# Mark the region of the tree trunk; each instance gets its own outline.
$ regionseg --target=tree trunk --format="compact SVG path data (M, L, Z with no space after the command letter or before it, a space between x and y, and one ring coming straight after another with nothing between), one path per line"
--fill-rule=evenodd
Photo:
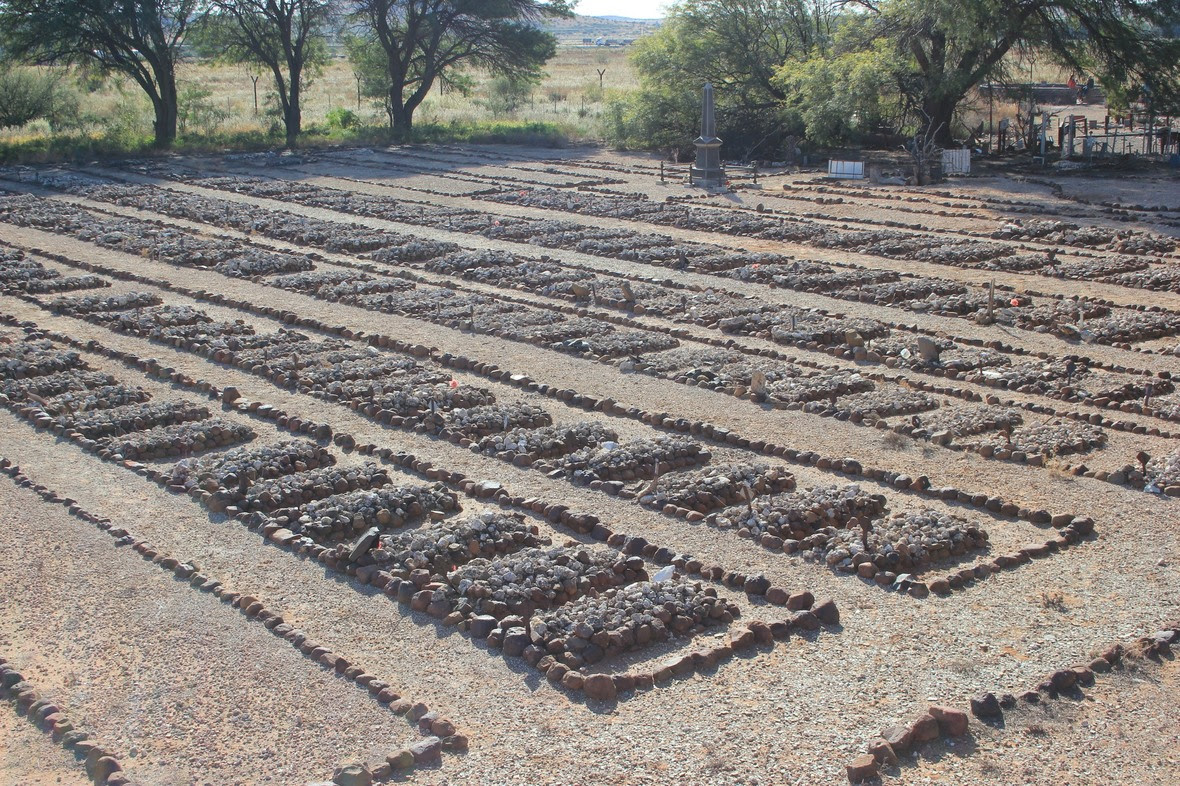
M292 69L289 85L289 97L284 113L284 121L286 133L286 144L287 148L293 148L301 131L301 97L300 76L297 70Z
M403 139L408 138L412 130L414 109L405 102L400 91L395 88L390 92L389 111L391 122L391 129L395 137Z
M178 106L177 88L174 74L170 65L156 73L158 95L153 97L153 106L155 115L154 126L154 143L157 148L165 149L171 147L176 138L177 132Z
M958 101L954 99L945 97L929 97L923 102L924 122L924 129L934 129L934 139L940 145L946 147L953 143L951 128L953 117Z

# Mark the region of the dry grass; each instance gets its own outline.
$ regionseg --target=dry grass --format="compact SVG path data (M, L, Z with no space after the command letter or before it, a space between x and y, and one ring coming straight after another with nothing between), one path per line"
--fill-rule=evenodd
M599 120L609 94L633 89L639 84L625 49L563 46L547 67L545 76L530 100L514 113L495 116L485 105L491 78L486 73L473 74L474 89L468 94L432 92L415 117L420 123L479 123L495 119L515 122L555 124L571 138L598 139ZM229 135L265 131L278 121L277 113L267 111L276 104L267 75L261 74L258 80L258 107L256 112L252 76L260 73L246 66L193 61L182 63L177 71L180 95L193 90L209 91L204 102L222 118L215 128L200 129ZM89 90L80 87L80 114L96 120L82 130L93 133L117 130L129 135L150 135L152 120L150 104L139 89L126 80L111 78ZM341 107L357 112L364 124L380 126L387 122L379 103L362 97L358 103L356 78L348 60L340 57L327 65L312 81L304 94L303 115L305 129L323 125L328 111ZM0 132L0 142L20 142L50 135L48 126L42 121L25 128ZM598 69L605 70L600 90Z

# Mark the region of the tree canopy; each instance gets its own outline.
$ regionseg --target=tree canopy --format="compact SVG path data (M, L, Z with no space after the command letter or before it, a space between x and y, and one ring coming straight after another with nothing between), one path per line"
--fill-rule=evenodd
M1120 80L1147 81L1160 85L1161 93L1171 93L1177 85L1179 48L1171 32L1180 19L1180 3L1175 0L883 0L857 0L857 7L870 18L869 39L886 39L893 45L895 76L901 94L919 114L923 125L937 130L940 141L950 141L954 113L968 92L987 79L1006 77L1007 55L1018 47L1043 52L1062 65Z
M145 92L153 105L155 143L161 147L168 147L176 137L178 104L175 67L185 35L198 10L198 0L4 0L0 5L0 34L11 54L40 63L68 63L88 65L129 77Z
M716 88L718 134L726 141L728 149L746 155L773 151L783 136L799 130L799 122L775 73L784 62L805 60L826 51L831 41L836 6L828 0L684 0L672 7L660 30L638 41L632 59L640 75L641 89L614 111L621 116L620 133L637 137L649 136L663 148L685 149L696 134L701 87L708 81Z
M716 0L681 0L673 6L662 29L639 42L632 57L641 79L640 91L613 106L611 133L618 142L687 150L693 138L701 85L710 81L716 88L719 132L731 157L774 156L788 134L802 133L821 145L878 141L932 131L943 145L958 131L957 112L982 81L1013 81L1021 75L1010 73L1018 53L1036 52L1041 58L1096 77L1113 94L1146 96L1157 108L1180 106L1180 46L1173 32L1180 26L1180 0Z
M569 0L356 0L353 14L362 31L349 47L372 95L381 95L394 133L406 134L412 129L413 115L437 82L460 76L463 69L482 68L494 74L520 80L535 76L556 51L556 39L536 25L544 18L571 14Z
M336 12L335 0L211 0L209 13L200 28L205 49L222 51L223 55L237 61L255 63L271 75L284 122L287 146L294 145L302 127L301 93L309 84L314 70L327 61L326 31Z

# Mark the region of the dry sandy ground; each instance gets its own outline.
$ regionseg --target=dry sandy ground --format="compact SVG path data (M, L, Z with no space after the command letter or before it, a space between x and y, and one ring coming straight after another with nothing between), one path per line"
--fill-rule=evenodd
M515 494L557 500L598 515L612 527L738 570L763 573L777 585L833 596L842 611L842 627L758 649L712 670L605 706L552 687L536 670L265 541L242 527L0 411L0 451L49 486L243 592L249 592L337 652L450 718L471 738L471 750L411 776L414 783L822 784L844 781L844 764L890 723L907 722L933 702L962 706L982 690L1020 693L1054 669L1086 661L1109 643L1149 632L1180 610L1180 538L1176 502L1106 483L882 438L873 430L800 412L778 411L519 343L332 303L206 272L181 269L43 232L0 224L0 239L172 283L211 290L494 362L555 386L713 421L744 434L930 477L935 484L996 493L1026 506L1087 513L1097 519L1098 538L942 598L915 600L759 547L726 532L653 514L636 505L472 453L426 436L382 426L351 411L179 350L49 313L32 303L0 295L0 311L160 362L388 448L413 452L476 478L495 477ZM332 677L255 623L156 569L106 536L0 478L0 503L9 511L0 562L0 651L118 751L135 783L304 783L325 778L340 761L357 758L373 763L419 735L356 687ZM889 783L1176 783L1176 668L1169 663L1100 679L1087 699L1011 714L1003 730L973 724L973 741L951 750L937 745L885 777ZM431 149L417 156L356 151L282 173L335 186L422 199L422 188L448 188L440 203L545 219L571 215L482 203L466 193L511 178L563 180L605 164L626 183L611 188L663 194L648 159L570 151L554 175L546 152ZM0 734L12 731L16 755L0 754L0 783L73 783L81 772L59 748L4 706ZM950 186L963 201L978 200L961 228L1003 224L1007 216L986 198L1011 192L1072 214L1089 208L1056 200L1045 186L989 178ZM656 435L637 421L588 413L475 375L457 372L456 379L544 407L557 420L602 419L629 437ZM744 285L747 293L964 332L962 321ZM1045 528L935 501L928 505L976 519L993 534L993 554L1049 535ZM505 242L283 204L289 211L458 242L467 247L536 250ZM1119 465L1141 445L1173 450L1176 441L1111 432L1111 443L1090 466ZM89 352L87 362L165 398L190 397ZM1093 356L1159 371L1175 367L1174 359L1093 345ZM159 290L167 303L195 305L218 319L245 319L263 333L277 322ZM641 264L553 250L552 257L615 272L644 272ZM629 227L737 246L741 240L608 219L586 220L603 227ZM1013 330L1004 340L1063 354L1070 345L1048 335ZM842 206L851 216L888 217L888 203L864 199ZM841 481L830 472L791 466L802 486ZM978 282L977 273L928 264L920 272ZM1019 275L1037 287L1071 294L1080 284ZM780 611L742 599L743 617L773 619ZM258 444L279 438L270 423L231 414L259 430ZM897 510L917 503L913 498L870 483ZM752 460L749 451L716 447L717 460ZM675 647L637 654L629 662L656 663ZM1126 303L1152 296L1140 291L1110 287ZM221 198L276 207L279 203L207 191ZM960 229L950 209L932 231ZM110 293L154 288L115 282ZM1180 203L1171 181L1159 201ZM802 174L792 181L799 191L815 187ZM400 161L397 178L377 162ZM542 524L558 543L572 536ZM1176 294L1164 294L1159 302L1180 307ZM856 259L881 268L903 263ZM114 215L137 212L104 205ZM850 365L813 352L830 365Z

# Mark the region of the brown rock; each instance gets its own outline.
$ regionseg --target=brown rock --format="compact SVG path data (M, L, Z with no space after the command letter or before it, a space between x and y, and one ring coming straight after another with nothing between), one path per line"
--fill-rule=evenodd
M440 738L431 736L413 744L408 748L416 763L431 762L436 761L440 758L442 746L442 742Z
M792 593L787 600L787 606L788 610L795 611L806 609L810 609L814 601L814 597L812 593L808 591L801 591L803 592Z
M765 597L767 601L772 604L781 606L787 604L789 595L784 588L773 586L766 591Z
M877 777L879 771L877 762L872 754L865 753L858 756L850 763L846 767L847 777L851 783L859 783Z
M911 726L913 745L917 746L934 740L939 738L940 734L940 729L939 724L933 715L927 713L915 720Z
M394 771L405 770L413 766L414 762L414 755L409 749L403 749L391 755L386 758L387 763Z
M903 754L909 751L912 745L912 731L910 727L899 725L895 725L883 731L881 737L891 748L898 755Z
M968 728L968 716L966 712L945 706L931 706L929 710L930 715L936 719L942 734L949 737L956 737L966 735Z
M615 699L617 695L617 690L614 682L610 675L604 674L593 674L584 679L583 689L587 697L599 701L610 701Z
M810 610L819 620L823 625L835 625L839 624L840 618L839 611L833 599L829 598L824 598L816 603Z
M897 764L898 758L892 746L883 738L876 740L869 744L867 752L874 756L879 765L890 766Z
M372 772L362 764L351 763L337 767L332 776L332 781L339 786L370 786L373 782Z

